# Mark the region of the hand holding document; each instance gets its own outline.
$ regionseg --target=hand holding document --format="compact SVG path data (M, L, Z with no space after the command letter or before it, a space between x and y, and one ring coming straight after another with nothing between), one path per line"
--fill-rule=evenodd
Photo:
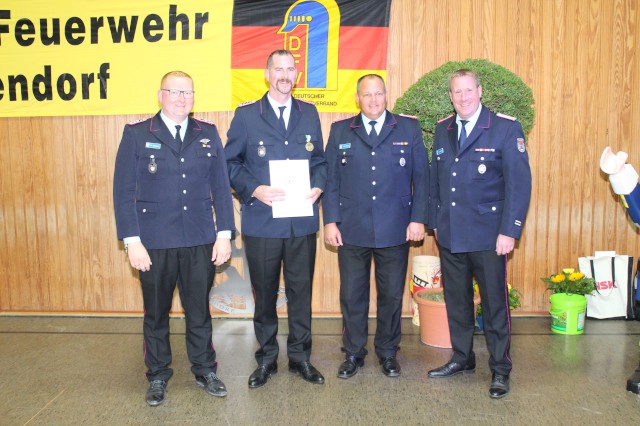
M283 189L286 195L284 201L274 201L272 205L273 218L297 217L313 216L313 209L312 200L307 197L311 190L310 185L309 164L308 160L269 160L270 178L270 186Z

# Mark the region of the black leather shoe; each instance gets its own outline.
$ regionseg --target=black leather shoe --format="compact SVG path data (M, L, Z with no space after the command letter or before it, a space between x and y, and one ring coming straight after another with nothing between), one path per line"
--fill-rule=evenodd
M499 399L505 397L509 392L509 375L504 375L493 372L491 384L489 390L489 394L491 398L495 399Z
M389 377L396 377L400 376L401 372L401 368L395 356L380 358L379 361L382 367L383 374Z
M303 379L311 383L316 384L324 384L324 378L320 372L307 361L301 362L297 362L289 361L289 371L294 372L301 375Z
M165 400L165 396L166 392L167 382L163 380L153 380L149 382L149 387L147 391L145 396L147 404L151 406L156 406L162 404Z
M213 396L220 397L225 397L228 393L225 385L213 371L202 376L196 376L195 380L198 386L204 388L207 393Z
M640 394L640 367L638 367L634 372L631 377L627 380L627 384L626 389L628 391L636 394Z
M445 378L453 376L460 374L464 374L471 373L475 372L475 358L465 364L450 361L441 367L428 371L428 378Z
M344 362L340 366L338 372L337 377L344 379L350 378L356 374L359 368L362 368L364 365L364 359L350 355L347 355Z
M277 373L277 362L272 362L274 363L260 365L251 375L248 382L249 388L258 388L264 385L272 375Z

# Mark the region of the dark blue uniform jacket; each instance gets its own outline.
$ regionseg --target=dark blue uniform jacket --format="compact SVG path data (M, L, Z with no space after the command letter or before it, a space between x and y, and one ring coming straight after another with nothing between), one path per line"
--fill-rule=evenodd
M251 196L259 185L270 185L269 160L308 160L310 168L310 185L324 190L327 175L320 121L315 105L293 98L290 116L286 134L280 129L277 116L271 107L266 94L260 100L242 105L237 108L227 134L228 138L225 149L231 184L240 199L242 211L241 231L244 235L267 238L284 238L304 236L317 232L319 227L318 216L318 201L313 205L313 217L273 218L272 208Z
M502 234L519 240L529 204L531 191L531 173L521 124L512 118L505 118L495 114L483 106L477 122L461 151L457 152L458 131L454 115L442 121L436 127L430 172L430 199L429 228L438 230L438 243L454 253L495 250L497 235Z
M406 230L409 222L427 223L428 182L428 164L421 129L416 119L392 114L387 110L385 122L380 133L374 141L370 141L361 114L351 118L333 123L326 151L329 173L326 190L323 196L323 213L324 223L336 223L340 231L343 243L362 247L379 248L396 246L406 242Z
M232 200L223 148L215 125L189 118L184 141L180 146L174 139L158 113L150 119L130 124L125 127L117 155L114 174L114 204L118 239L139 235L146 249L160 249L197 246L216 242L216 228L213 215L215 210L216 223L219 230L235 230Z

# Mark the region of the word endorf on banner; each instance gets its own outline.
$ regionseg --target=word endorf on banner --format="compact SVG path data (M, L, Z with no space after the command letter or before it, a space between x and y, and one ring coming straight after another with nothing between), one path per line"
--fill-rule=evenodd
M37 24L28 18L21 18L17 19L13 28L13 33L10 33L10 26L2 21L11 19L11 10L0 10L0 35L5 34L12 35L18 45L24 47L31 46L38 39L43 46L60 45L63 40L70 45L76 46L88 41L92 44L102 43L109 39L114 43L134 43L138 28L140 28L142 35L147 42L159 42L165 35L165 24L168 28L168 40L177 40L177 27L180 23L181 33L180 40L189 40L189 28L194 28L194 39L203 39L203 25L209 21L209 13L196 13L193 22L193 27L189 16L183 13L178 13L176 5L170 5L167 19L163 20L160 15L153 13L143 17L141 27L138 26L141 17L136 15L128 16L93 16L84 20L79 17L71 17L62 22L60 18L41 18ZM0 38L0 46L4 40Z
M55 93L61 100L68 101L74 99L80 93L81 98L86 100L90 98L90 87L94 84L94 91L98 91L100 99L107 99L107 81L110 75L108 71L110 67L110 63L102 63L98 72L94 73L83 73L79 76L75 78L72 74L65 72L60 72L59 76L55 79L55 85L53 84L51 66L45 65L43 74L36 74L30 84L26 76L21 74L8 76L6 86L0 75L0 101L4 98L6 91L8 93L10 101L25 101L29 100L29 88L34 99L38 101L49 101L53 99L55 86Z

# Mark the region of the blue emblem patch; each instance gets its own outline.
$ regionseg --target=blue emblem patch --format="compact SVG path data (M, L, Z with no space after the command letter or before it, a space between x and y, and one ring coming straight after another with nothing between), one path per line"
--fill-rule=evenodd
M341 144L339 145L339 149L350 149L351 147L351 143L344 143L346 144Z
M442 148L440 148L436 150L436 155L442 155L444 153L444 149Z
M161 149L161 144L159 143L146 142L145 148L154 149Z

